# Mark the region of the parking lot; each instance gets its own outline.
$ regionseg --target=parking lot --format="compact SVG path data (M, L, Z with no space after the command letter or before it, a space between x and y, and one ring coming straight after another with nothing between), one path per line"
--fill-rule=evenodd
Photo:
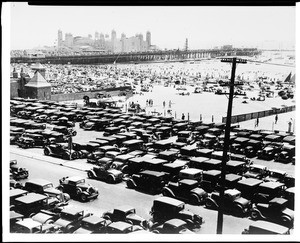
M119 114L118 118L125 115L124 121L130 121L127 126L127 132L117 132L114 138L123 139L121 135L127 134L128 138L124 140L119 140L116 153L106 152L100 158L109 156L113 164L118 165L120 154L129 154L133 160L143 157L144 170L151 168L158 173L166 173L157 167L153 161L174 165L176 159L184 161L186 166L181 168L193 167L189 165L193 158L205 158L205 161L209 161L205 168L203 163L199 165L204 176L210 171L219 169L209 162L220 159L222 140L222 123L218 127L213 124L195 124L184 121L172 122L168 117L168 121L154 117L146 117L141 114L110 113L107 108L104 113L98 114L102 119L107 113L111 118L113 114ZM87 158L79 158L68 160L45 155L44 147L55 146L56 142L45 146L22 149L17 145L10 145L11 160L17 159L18 165L29 169L29 178L19 182L23 183L30 179L38 177L47 179L56 185L61 177L77 175L83 176L87 182L99 188L100 194L99 198L86 203L71 199L69 204L81 207L93 212L99 216L104 212L125 203L135 207L138 214L148 220L152 217L149 213L154 200L165 194L160 191L154 194L146 190L152 187L146 183L146 188L131 190L127 181L132 180L136 183L134 174L139 174L142 170L135 173L125 172L121 183L111 184L104 181L87 178L87 170L91 170L100 160L94 164L87 162ZM271 159L258 159L256 155L249 159L244 154L244 150L233 150L235 146L231 146L230 156L236 160L243 161L246 171L254 164L265 166L267 170L276 169L283 171L288 175L294 176L294 165L292 161L285 163ZM208 209L207 205L193 205L189 200L185 200L187 209L201 216L205 222L199 230L193 230L198 234L215 234L216 230L217 210ZM75 121L75 127L71 128L77 133L72 138L73 144L87 143L91 141L103 141L107 137L111 137L115 135L103 136L105 128L97 131L84 126L80 128L80 122ZM224 234L239 234L253 222L248 216L237 217L230 212L224 216ZM142 147L132 149L123 145L125 141L146 139L148 136L143 136L148 127L148 134L155 135L155 140L138 142ZM249 130L237 129L230 134L235 136L232 141L238 142L237 137L249 137L260 132L253 133ZM205 186L202 175L198 182L200 186L210 193L219 189L217 181L213 188L209 191L213 184L209 181L210 187ZM182 180L181 174L172 175L172 180ZM50 129L54 125L47 122L45 129ZM266 173L261 177L257 180L263 180L270 174ZM194 129L200 126L208 126L204 130ZM290 134L281 134L281 141ZM217 137L221 138L217 144L212 142ZM95 151L90 153L103 150L95 145ZM90 118L89 122L95 124L95 118ZM241 179L245 179L245 174L239 173ZM270 142L264 141L266 146L270 146ZM204 156L204 150L209 150L208 154ZM268 137L273 134L264 134L264 138ZM144 130L142 135L138 135L140 130ZM120 129L125 127L122 122ZM110 127L117 127L114 123ZM168 183L162 187L169 186ZM185 134L185 130L190 131ZM129 140L131 136L135 137ZM111 121L118 119L117 117Z

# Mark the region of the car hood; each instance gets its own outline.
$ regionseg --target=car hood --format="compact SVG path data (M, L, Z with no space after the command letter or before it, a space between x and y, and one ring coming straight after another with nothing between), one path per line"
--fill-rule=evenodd
M204 196L207 195L207 192L201 188L193 188L195 189L191 190L191 192L195 193L200 196Z
M178 233L181 234L195 234L195 233L188 229L183 229Z
M250 202L250 201L242 197L239 198L234 201L237 202L239 204L244 205L244 206L249 204Z
M55 225L62 227L67 227L70 223L71 225L71 222L67 220L63 219L59 218L61 219L58 219L58 220L54 222L54 226Z
M292 218L293 220L294 218L294 211L288 208L284 209L282 212L283 214L288 216Z
M146 221L145 220L145 219L135 214L130 214L129 216L128 214L126 218L129 220L140 222Z
M72 233L77 234L91 234L92 232L92 231L85 229L81 227L79 228L75 231Z
M53 188L48 188L43 191L46 193L56 195L60 195L61 193L61 191L57 189Z
M107 171L115 176L121 176L123 173L121 171L114 169L110 169Z

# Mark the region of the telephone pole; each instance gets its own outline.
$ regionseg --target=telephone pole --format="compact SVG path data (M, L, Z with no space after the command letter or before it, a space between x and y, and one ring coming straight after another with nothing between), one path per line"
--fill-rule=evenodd
M232 58L225 58L220 60L222 61L220 62L227 62L232 63L231 79L229 84L226 84L230 87L228 106L226 122L226 123L223 152L221 168L220 192L220 200L218 212L217 229L217 234L222 234L223 226L223 222L224 202L224 188L226 172L226 164L228 160L227 157L227 152L229 148L230 141L231 119L232 111L232 107L234 92L234 87L236 84L234 83L236 66L237 63L247 63L247 61L242 59Z

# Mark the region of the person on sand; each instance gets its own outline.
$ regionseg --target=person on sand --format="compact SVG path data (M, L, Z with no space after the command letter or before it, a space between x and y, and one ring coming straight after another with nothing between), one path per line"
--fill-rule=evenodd
M183 112L182 114L182 120L186 119L185 118L185 116Z
M276 114L275 119L275 124L277 124L278 118L278 114Z
M259 123L259 118L257 117L255 125L255 127L258 127Z

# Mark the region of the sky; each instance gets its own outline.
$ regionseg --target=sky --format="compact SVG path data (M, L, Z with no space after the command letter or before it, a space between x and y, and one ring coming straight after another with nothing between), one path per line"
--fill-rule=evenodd
M67 6L30 6L25 2L11 3L10 14L10 49L28 49L43 45L53 46L57 37L57 30L62 29L64 39L65 33L71 33L75 36L86 36L91 33L94 38L95 31L111 35L112 28L116 31L118 39L124 31L127 37L133 36L138 33L142 33L145 39L147 30L151 32L151 44L156 45L162 49L183 49L187 37L189 49L212 48L216 46L231 44L236 47L283 48L292 48L295 44L295 7L271 7L233 7L175 6L171 7L155 6L142 7L138 6Z

